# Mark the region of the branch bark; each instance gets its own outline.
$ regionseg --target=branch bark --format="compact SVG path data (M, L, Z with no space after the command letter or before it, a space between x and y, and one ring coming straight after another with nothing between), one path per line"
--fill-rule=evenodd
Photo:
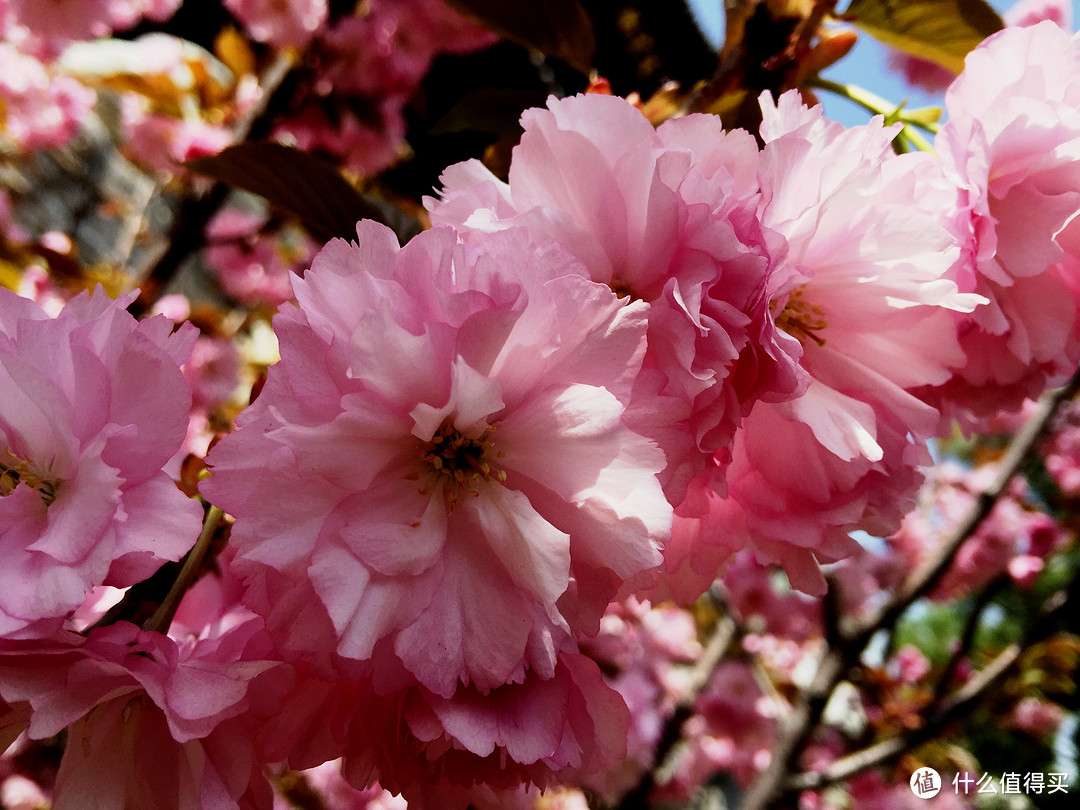
M865 770L885 763L936 737L949 725L972 711L995 684L1001 680L1029 646L1047 635L1055 619L1063 615L1067 608L1075 608L1076 593L1071 592L1078 586L1075 581L1067 591L1058 591L1044 603L1038 618L1019 641L1008 646L961 688L939 701L937 709L923 725L907 733L877 743L833 762L824 771L801 773L788 779L784 786L785 792L821 789L836 782L843 781Z
M1064 387L1044 394L1037 411L1011 443L1001 461L997 476L934 555L900 585L893 597L862 622L843 633L841 639L828 649L809 688L800 695L781 731L770 762L745 797L741 810L765 810L776 806L797 787L787 780L802 752L819 725L824 708L835 688L858 661L870 640L878 631L893 627L910 605L931 590L946 573L960 547L971 538L1004 493L1012 479L1029 461L1048 432L1056 412L1080 390L1080 372L1079 368ZM949 717L959 716L982 691L968 699L966 687L954 696L954 703L942 704L941 713ZM907 736L880 743L894 756L906 749L902 746L912 744ZM1003 672L1015 659L1007 660L1008 649L995 662ZM923 739L918 735L928 733L921 729L911 734L912 739ZM983 672L996 679L992 665Z
M645 772L636 787L624 796L619 805L619 810L645 810L648 806L648 796L655 786L658 773L662 772L669 757L682 736L683 726L692 715L694 704L711 679L737 634L737 624L729 614L721 617L698 661L691 672L688 689L676 704L673 712L665 724L656 747L654 766Z

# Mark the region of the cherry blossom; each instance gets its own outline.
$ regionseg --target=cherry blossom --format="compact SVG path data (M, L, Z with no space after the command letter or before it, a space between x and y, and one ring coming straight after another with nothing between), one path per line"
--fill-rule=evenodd
M1033 495L1022 482L1015 482L1004 498L998 501L986 519L958 551L947 573L930 596L942 600L970 594L1006 571L1020 587L1029 587L1043 570L1044 560L1068 542L1064 529L1051 516L1032 509ZM908 567L917 567L936 550L943 530L956 525L976 501L979 492L988 487L997 471L996 465L988 464L973 471L955 463L943 462L935 467L927 483L920 508L906 516L899 530L888 539L890 549L908 562Z
M0 118L6 135L21 149L34 150L59 146L68 143L77 133L83 120L96 102L96 92L70 77L54 75L47 66L35 57L22 52L13 45L0 42L0 98L3 102Z
M122 121L127 138L124 150L143 165L167 174L181 173L185 162L217 153L232 143L232 134L226 126L210 124L197 118L187 120L151 112L151 101L141 96L126 93L121 103Z
M304 47L326 22L329 10L327 0L305 0L283 3L278 0L224 0L225 7L243 23L246 29L255 40L280 47L287 46Z
M723 531L711 541L737 549L748 544L764 559L781 562L796 588L820 595L826 586L815 562L837 560L859 551L847 533L857 527L880 535L892 532L910 506L921 478L917 467L930 461L923 442L935 431L938 413L909 391L932 380L944 383L962 356L951 313L971 311L984 298L962 293L947 275L958 256L958 246L924 196L934 166L926 154L893 155L890 143L895 131L877 122L847 129L823 118L820 108L806 109L796 93L786 93L776 105L763 95L762 222L788 239L788 261L774 274L769 293L777 325L802 345L801 367L813 380L804 395L785 403L758 402L737 437L727 475L729 498L710 502L711 520L722 520Z
M448 227L424 232L400 250L390 230L367 222L358 225L358 245L335 240L322 250L303 279L293 281L299 308L285 307L274 319L282 356L258 399L207 458L215 473L202 487L205 496L238 519L232 535L246 579L257 585L261 566L285 574L295 593L310 589L326 620L308 602L295 609L332 628L297 639L295 615L288 642L355 661L395 660L432 692L449 700L460 683L484 690L522 679L528 669L551 675L556 652L570 633L594 631L605 606L626 581L656 566L672 520L655 475L664 467L660 451L620 422L644 349L644 305L621 302L607 287L591 282L557 245L531 242L522 231L495 234L467 250Z
M776 733L775 728L778 708L767 695L763 695L750 666L741 661L726 661L718 667L709 684L696 703L694 716L687 723L686 735L687 745L678 758L672 778L660 788L659 795L669 801L685 802L690 800L697 788L718 771L731 773L740 785L748 786L755 775L768 764Z
M901 72L907 82L930 93L942 94L956 78L956 74L938 63L902 52L893 50L888 53L888 65L893 69ZM1003 18L1006 25L1024 27L1034 25L1046 20L1052 21L1066 31L1072 31L1072 4L1066 0L1019 0L1004 13Z
M649 302L649 349L638 397L668 403L664 426L652 428L668 455L667 490L673 503L682 501L689 478L713 468L713 457L726 455L740 421L758 398L783 399L796 395L806 383L794 366L799 344L776 330L767 304L771 272L786 250L782 239L762 227L756 215L758 148L746 131L724 132L717 117L698 115L667 121L656 130L625 100L612 96L586 95L548 102L548 109L528 109L521 118L525 131L513 157L508 185L499 181L476 161L450 167L443 175L441 200L427 199L433 221L454 223L472 232L485 232L520 224L556 239L582 261L592 279L609 285L619 293Z
M0 572L0 636L50 635L96 584L129 585L152 573L163 561L179 559L198 535L202 510L178 490L162 469L185 435L191 392L178 366L190 352L197 331L191 326L170 334L171 324L163 316L138 323L122 307L129 301L111 301L99 289L93 297L83 294L69 303L56 318L49 318L36 304L0 289L0 443L0 488L5 564Z
M16 28L26 29L31 36L44 42L47 50L60 50L68 41L93 39L109 36L112 32L131 29L144 17L160 22L169 18L180 7L181 0L7 0L7 25Z
M615 766L590 779L588 784L602 795L613 801L634 787L646 771L654 764L655 750L665 722L674 711L675 701L686 693L689 667L702 653L691 614L671 605L653 607L650 603L631 598L611 606L601 622L600 632L582 645L585 652L600 664L611 686L620 694L630 710L626 757Z
M291 275L309 265L319 246L308 234L294 225L268 226L266 216L227 207L211 221L207 229L208 245L204 252L205 260L215 272L225 293L240 302L275 307L293 298Z
M303 670L283 704L288 708L267 723L257 736L263 759L286 762L293 768L307 768L324 758L342 756L341 773L354 786L362 789L374 783L404 796L413 810L463 810L470 805L480 808L531 808L537 790L564 780L573 782L616 766L623 757L629 714L619 695L605 684L597 665L584 655L563 651L558 657L550 678L530 670L522 681L482 692L471 686L460 686L450 698L437 695L419 685L389 685L399 677L393 671L374 681L328 680Z
M462 16L440 0L368 0L357 14L344 16L321 35L312 46L315 74L310 98L297 114L280 123L277 136L309 151L322 150L338 156L350 171L370 176L392 165L407 151L404 141L406 130L404 110L436 57L444 53L466 53L488 46L497 40L494 35Z
M201 337L195 342L190 359L183 367L184 376L192 387L193 407L210 410L228 401L238 386L241 361L239 352L233 343L224 339Z
M935 140L947 179L957 191L956 213L951 222L965 252L957 276L961 285L986 297L989 303L958 319L957 330L967 359L950 379L924 391L922 395L971 420L983 420L1001 409L1018 409L1025 398L1036 397L1046 386L1061 383L1080 358L1075 272L1080 260L1080 222L1066 226L1080 208L1080 164L1072 147L1080 127L1077 105L1080 83L1073 79L1080 57L1076 41L1050 21L1026 28L1009 28L994 35L969 54L965 70L945 95L949 119Z
M64 810L86 807L89 799L98 806L163 807L190 810L209 807L232 808L269 805L270 791L253 748L254 729L271 714L290 682L281 664L257 657L268 649L261 621L253 619L220 636L182 645L160 633L145 631L125 622L93 630L83 639L60 646L20 649L9 645L0 650L0 693L12 701L29 703L34 711L27 734L35 740L49 737L68 727L68 742L58 774L53 807ZM158 767L146 769L140 752L153 751Z

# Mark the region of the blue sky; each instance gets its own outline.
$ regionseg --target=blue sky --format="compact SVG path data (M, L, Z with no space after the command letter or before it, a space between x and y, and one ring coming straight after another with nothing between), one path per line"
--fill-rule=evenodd
M823 75L837 82L858 84L886 99L899 103L906 100L910 108L939 105L940 101L910 87L886 68L885 48L863 34L853 52ZM723 0L689 0L707 36L718 43L723 37ZM820 93L827 116L848 125L864 123L869 115L854 105L829 93ZM1013 5L1014 0L990 0L990 4L1001 12ZM1074 28L1080 21L1080 0L1072 0Z

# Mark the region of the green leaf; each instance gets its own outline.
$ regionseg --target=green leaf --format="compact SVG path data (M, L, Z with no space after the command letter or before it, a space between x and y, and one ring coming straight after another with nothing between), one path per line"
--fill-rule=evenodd
M499 35L525 47L560 59L584 74L589 75L596 46L594 29L589 15L579 0L446 0L447 4Z
M986 37L1004 27L1003 21L994 9L983 0L852 0L843 16L857 27L890 46L911 55L935 62L958 74L963 70L965 56Z
M419 224L399 209L359 192L330 164L297 148L269 141L256 141L231 146L216 155L197 159L186 164L188 168L232 187L245 190L264 197L273 205L293 216L316 238L326 241L336 237L352 240L356 238L356 223L361 219L371 219L387 225L394 230L402 244L420 230Z

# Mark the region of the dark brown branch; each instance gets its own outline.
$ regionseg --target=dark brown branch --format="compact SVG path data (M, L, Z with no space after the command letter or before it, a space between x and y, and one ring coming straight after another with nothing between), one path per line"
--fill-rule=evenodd
M644 774L636 787L624 796L618 810L645 810L649 794L656 785L657 774L663 770L668 758L682 736L683 727L692 714L696 701L711 679L737 634L737 624L729 614L721 617L700 657L691 671L687 691L677 702L673 712L664 725L656 748L654 766Z
M1047 635L1052 629L1053 622L1062 615L1067 607L1075 607L1076 594L1072 592L1079 585L1075 580L1068 591L1058 591L1045 602L1036 620L1020 640L1008 646L961 688L939 702L938 709L922 726L907 733L887 739L835 761L821 772L801 773L788 779L784 787L786 793L820 789L836 782L843 781L865 770L885 763L936 737L952 723L964 717L973 710L987 693L1016 663L1027 648Z
M741 806L741 810L763 810L773 806L793 789L787 783L788 776L820 722L826 704L835 688L857 662L873 635L894 625L912 603L930 591L946 573L957 551L975 532L1006 490L1011 480L1031 459L1049 429L1055 413L1080 390L1080 368L1064 387L1044 394L1036 413L1012 441L1000 463L998 475L990 486L980 495L972 508L931 559L900 585L895 594L866 620L847 633L841 643L828 649L809 688L801 693L780 733L769 764L752 787Z
M961 634L957 647L941 672L934 689L931 705L939 705L943 701L954 676L962 662L967 657L973 646L976 633L985 609L997 594L1002 590L1009 580L1008 574L998 576L981 591L976 598Z
M1011 481L1033 457L1040 443L1049 431L1054 416L1064 403L1072 399L1080 388L1080 370L1078 370L1063 387L1047 393L1040 399L1039 409L1010 444L999 464L998 474L990 486L979 495L974 506L932 557L924 565L901 584L896 593L852 634L852 641L867 640L877 631L896 622L908 607L935 587L948 570L958 550L977 530L1003 494Z

